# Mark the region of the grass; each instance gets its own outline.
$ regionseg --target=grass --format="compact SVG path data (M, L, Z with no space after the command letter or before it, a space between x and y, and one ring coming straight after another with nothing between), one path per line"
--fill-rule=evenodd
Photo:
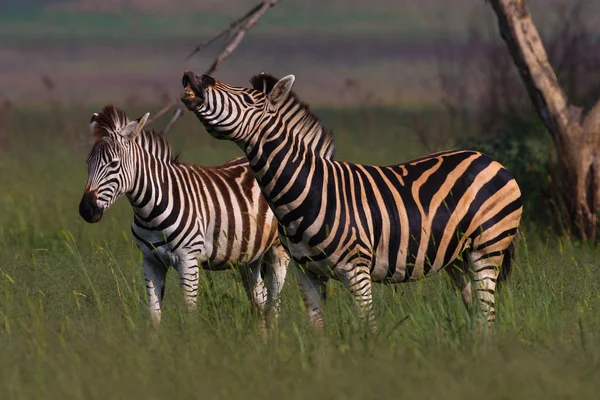
M499 293L499 317L494 331L478 331L444 273L413 284L375 287L375 303L380 329L376 335L367 334L359 326L350 297L338 283L330 284L326 315L326 332L320 336L309 329L292 273L285 286L280 328L266 345L261 342L239 280L234 272L202 272L198 312L186 314L174 272L168 277L163 324L157 332L149 328L140 256L128 230L132 212L124 199L118 202L97 225L88 225L78 216L77 207L86 179L84 160L90 146L87 125L92 108L46 111L14 111L10 146L0 158L0 293L0 392L3 398L162 398L169 397L236 398L364 398L368 397L445 398L596 398L600 385L597 378L600 371L600 249L576 246L564 239L543 237L539 227L525 226L518 265ZM402 118L383 111L374 114L371 134L363 134L362 116L353 111L316 111L336 132L339 158L384 164L405 159L423 151L402 127ZM188 115L170 133L176 149L186 149L182 159L212 165L239 154L235 148L209 138Z

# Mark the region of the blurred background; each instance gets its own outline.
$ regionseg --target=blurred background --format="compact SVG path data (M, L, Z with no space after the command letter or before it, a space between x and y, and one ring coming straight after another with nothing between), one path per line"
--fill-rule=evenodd
M267 13L230 59L221 66L216 74L222 80L240 85L245 84L252 74L264 71L277 75L293 73L297 76L297 90L305 100L314 105L336 105L363 104L367 98L372 102L403 108L438 107L440 94L440 68L446 74L455 73L453 81L444 84L477 83L482 68L474 68L477 58L488 57L497 61L505 55L504 49L494 47L499 41L495 20L489 5L483 0L457 0L450 2L439 0L360 0L298 1L283 0ZM225 28L230 21L240 16L258 2L250 0L182 0L174 2L167 0L1 0L0 5L0 88L3 96L16 104L43 104L50 98L65 102L98 104L109 101L153 104L162 102L166 96L176 96L179 90L178 82L183 69L206 70L220 49L217 44L187 62L182 61L195 46ZM530 0L528 4L540 29L548 40L557 39L565 27L563 23L576 7L584 25L570 28L596 31L600 25L599 2L564 0Z

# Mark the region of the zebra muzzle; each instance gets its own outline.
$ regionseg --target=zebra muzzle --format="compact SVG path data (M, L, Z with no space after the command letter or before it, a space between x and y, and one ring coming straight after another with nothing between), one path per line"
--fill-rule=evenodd
M184 92L181 98L182 102L186 105L188 109L192 109L200 105L204 100L204 88L203 77L200 77L191 71L185 71L182 78L182 85L184 88Z
M85 191L83 195L79 205L79 214L86 222L90 223L94 223L100 221L103 215L103 208L98 207L97 200L97 196L96 192L92 191L86 192Z

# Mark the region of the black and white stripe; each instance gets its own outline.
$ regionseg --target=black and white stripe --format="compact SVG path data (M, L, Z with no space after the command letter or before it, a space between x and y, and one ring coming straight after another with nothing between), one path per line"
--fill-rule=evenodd
M302 271L299 278L310 317L317 326L322 326L321 302L328 278L339 279L356 296L363 317L374 327L371 282L403 282L418 279L447 267L462 292L465 302L470 306L473 284L478 302L489 323L495 319L495 288L501 269L507 273L522 212L520 189L507 170L484 154L473 151L445 151L391 166L371 166L333 160L334 147L332 135L291 91L294 80L292 74L279 80L267 75L252 77L253 89L232 87L208 77L185 72L182 84L195 95L182 98L187 107L194 112L215 138L233 140L244 150L257 180L280 224L280 238Z
M189 310L195 310L198 288L198 268L220 270L239 266L245 287L254 306L261 311L278 311L278 297L285 278L289 258L277 238L277 221L262 195L246 160L239 158L217 167L203 167L178 161L164 137L151 131L142 130L148 114L135 121L129 121L124 112L112 106L106 106L100 114L94 114L90 125L96 141L87 159L88 181L80 206L80 214L87 222L96 222L101 219L102 213L122 195L127 197L134 211L132 233L143 254L144 270L151 313L156 324L160 322L161 308L167 267L172 266L177 270Z

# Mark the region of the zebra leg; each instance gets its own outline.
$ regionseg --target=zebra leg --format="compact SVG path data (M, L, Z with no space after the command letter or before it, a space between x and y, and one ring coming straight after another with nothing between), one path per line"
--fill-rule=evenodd
M503 258L503 253L494 252L490 253L479 251L472 251L468 253L469 265L472 270L474 278L473 280L476 292L476 297L480 306L480 310L483 314L487 323L491 326L495 321L495 294L496 284L499 274L499 269L502 264Z
M165 287L165 280L167 271L167 267L156 260L152 258L143 257L143 267L146 285L148 300L148 305L153 325L156 329L160 325L161 317L161 308Z
M455 265L451 265L446 268L446 270L451 277L455 285L459 289L464 303L467 309L471 311L473 302L472 291L472 286L469 267L468 263L462 263Z
M268 330L272 330L279 317L280 307L280 293L284 284L290 259L289 255L281 245L274 245L267 253L264 261L266 269L267 302L265 311Z
M243 286L251 303L252 307L254 313L258 314L259 320L259 329L262 335L266 337L266 328L264 312L267 299L267 295L263 279L261 275L261 261L257 261L240 268Z
M322 306L326 299L326 285L329 279L328 277L319 276L297 265L297 277L307 312L309 320L315 328L322 331L324 326Z
M371 260L363 257L356 257L348 262L348 268L344 268L342 275L342 281L345 286L354 296L358 306L360 319L364 326L366 323L368 327L373 333L377 329L373 307L372 290L372 283L370 273Z
M182 259L174 266L178 273L180 282L180 286L183 292L184 298L186 305L187 311L191 313L196 311L197 307L197 300L199 281L199 269L197 260L194 256L190 261Z

